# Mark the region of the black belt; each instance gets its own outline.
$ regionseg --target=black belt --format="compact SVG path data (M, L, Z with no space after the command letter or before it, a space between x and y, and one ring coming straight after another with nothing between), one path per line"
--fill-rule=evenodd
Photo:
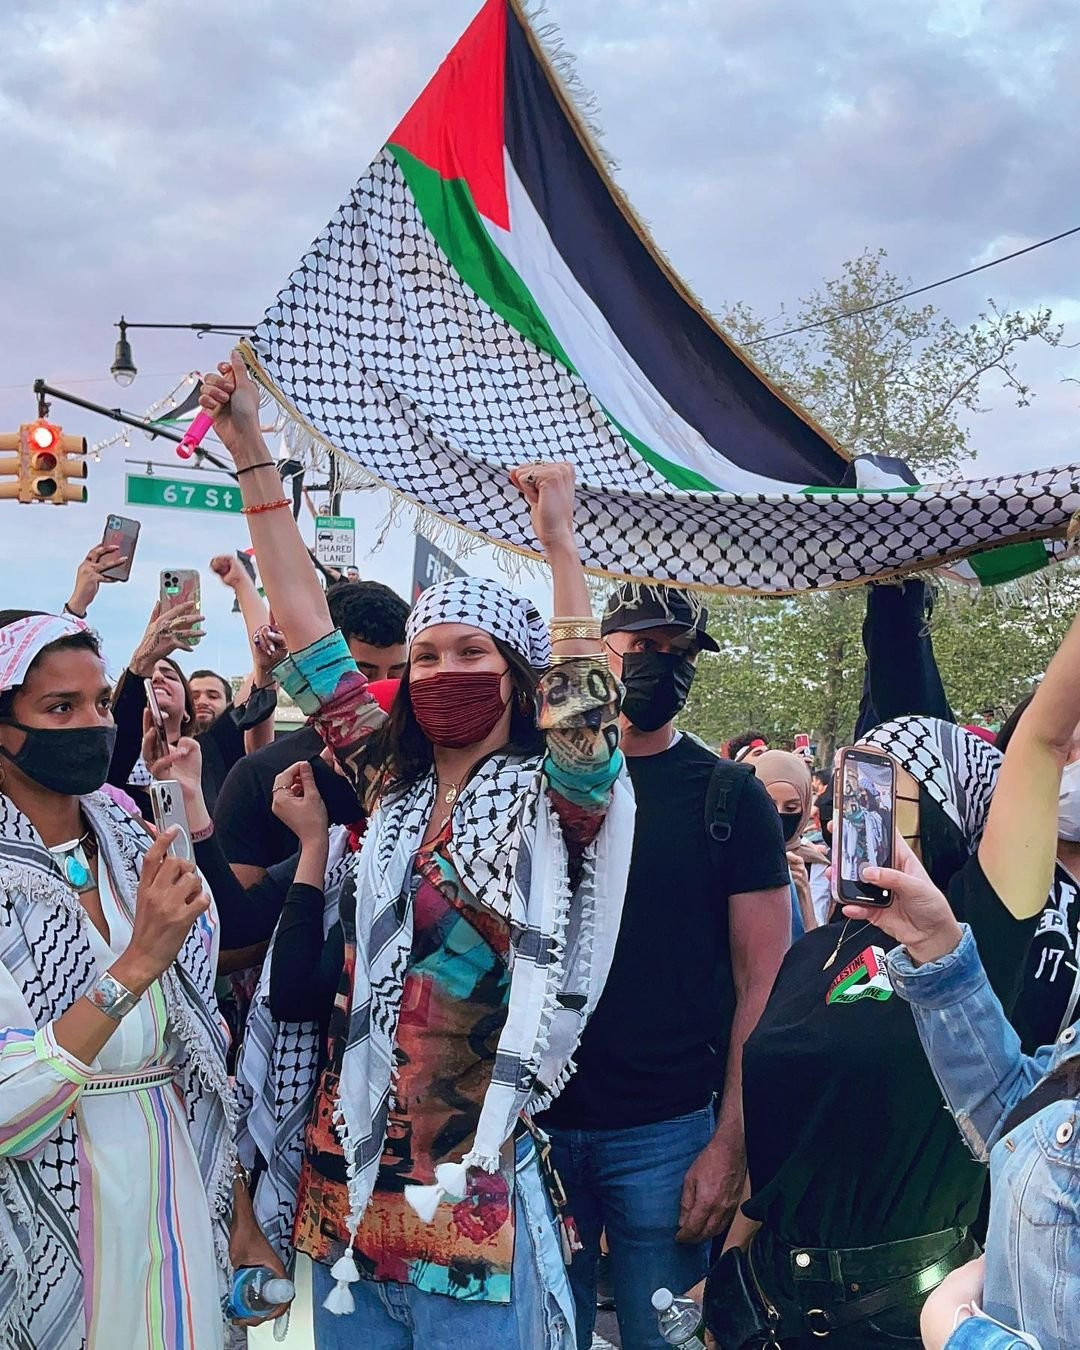
M919 1300L938 1286L948 1273L977 1256L980 1248L965 1228L953 1228L937 1233L864 1248L834 1249L795 1247L777 1243L777 1248L786 1252L798 1302L811 1335L823 1338L838 1330L891 1309ZM859 1292L868 1283L883 1286L866 1295Z

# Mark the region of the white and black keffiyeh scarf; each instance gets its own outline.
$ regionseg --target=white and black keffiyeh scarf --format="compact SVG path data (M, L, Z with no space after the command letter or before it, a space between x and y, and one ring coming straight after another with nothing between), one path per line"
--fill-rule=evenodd
M969 849L973 852L984 830L1003 755L995 747L957 725L940 719L907 715L882 724L863 738L864 742L887 752L920 786L941 809L963 837Z
M493 580L471 576L451 579L426 589L415 603L407 621L406 639L409 646L427 628L446 623L473 625L510 646L538 670L547 667L551 657L551 645L548 630L539 612L531 602Z
M0 1344L20 1350L68 1350L83 1343L84 1291L78 1240L80 1189L76 1117L68 1116L45 1147L31 1159L0 1158ZM97 972L86 931L88 918L28 819L7 798L0 795L0 963L25 1000L34 1028L41 1028L67 1010L94 982ZM231 1212L235 1152L232 1141L236 1107L225 1069L225 1032L214 1001L217 949L215 924L205 915L193 928L173 966L161 978L171 1032L182 1048L176 1085L184 1098L189 1130L214 1223L215 1248L224 1288L228 1269L228 1217ZM93 828L119 903L132 917L143 857L151 841L144 828L100 792L82 799L82 808Z
M289 1262L303 1155L304 1137L318 1085L318 1023L277 1022L270 1013L269 996L276 932L265 958L247 1022L237 1066L237 1087L241 1105L241 1125L237 1143L242 1162L253 1169L260 1158L263 1164L253 1202L261 1230L285 1262ZM348 831L338 826L331 833L331 848L324 884L324 940L338 919L342 894L356 883L356 856L346 850Z
M548 798L540 759L497 753L482 763L455 802L451 858L461 882L471 895L509 920L512 950L509 1006L471 1152L460 1162L492 1172L521 1112L542 1112L560 1091L574 1069L572 1055L607 980L619 926L633 835L634 801L626 779L617 781L601 833L586 853L580 883L571 888L566 845ZM374 1188L386 1134L400 1000L412 945L413 914L408 879L431 812L435 782L431 775L406 792L383 801L371 819L361 853L344 860L356 888L356 955L347 1044L343 1056L337 1124L347 1163L352 1227L358 1226ZM272 1241L288 1256L305 1126L315 1088L316 1029L311 1025L286 1028L272 1024L263 998L249 1029L239 1071L249 1101L247 1133L268 1160L269 1170L256 1196L256 1212ZM327 897L349 881L331 868Z

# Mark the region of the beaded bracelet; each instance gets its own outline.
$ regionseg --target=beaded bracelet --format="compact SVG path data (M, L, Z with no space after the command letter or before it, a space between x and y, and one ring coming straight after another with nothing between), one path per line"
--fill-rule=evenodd
M285 498L280 498L273 501L244 506L241 509L241 513L245 515L251 515L282 508L287 508L291 506L291 502Z

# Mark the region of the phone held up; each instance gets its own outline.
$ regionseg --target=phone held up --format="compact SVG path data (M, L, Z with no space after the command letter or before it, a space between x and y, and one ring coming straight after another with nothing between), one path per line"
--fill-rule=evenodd
M102 546L118 548L123 561L103 571L101 576L109 581L124 582L129 580L140 530L140 521L115 515L111 515L107 517L102 539Z
M842 751L834 794L833 841L833 893L839 903L888 907L892 902L891 892L863 881L863 870L866 866L889 868L893 866L896 778L895 763L885 754L866 747Z
M164 569L160 575L160 591L159 596L162 615L179 606L192 601L197 612L201 606L201 589L200 574L196 569ZM191 637L183 639L180 645L187 650L194 650L203 635L200 631Z
M155 826L160 834L174 825L178 827L177 834L169 846L168 854L182 860L190 860L194 857L181 785L176 780L163 780L150 783L149 790Z
M152 679L147 678L144 682L146 700L151 722L157 738L155 760L163 757L168 753L169 747L166 724L158 703Z

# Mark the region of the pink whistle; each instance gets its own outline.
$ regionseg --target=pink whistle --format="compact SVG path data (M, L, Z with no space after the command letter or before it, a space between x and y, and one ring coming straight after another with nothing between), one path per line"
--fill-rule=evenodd
M200 411L193 419L177 448L177 453L179 457L186 459L191 457L211 427L213 422L211 415L205 411Z

